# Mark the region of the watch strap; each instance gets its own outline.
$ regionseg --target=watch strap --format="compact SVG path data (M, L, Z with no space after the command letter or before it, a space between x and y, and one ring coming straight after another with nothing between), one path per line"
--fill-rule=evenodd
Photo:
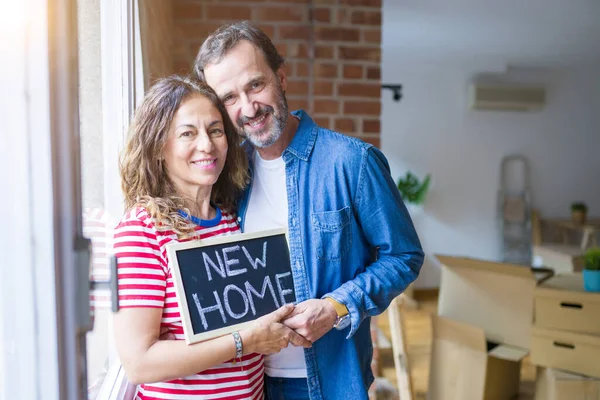
M329 301L334 307L338 316L338 318L348 315L349 312L346 306L343 304L330 297L325 297L325 299Z

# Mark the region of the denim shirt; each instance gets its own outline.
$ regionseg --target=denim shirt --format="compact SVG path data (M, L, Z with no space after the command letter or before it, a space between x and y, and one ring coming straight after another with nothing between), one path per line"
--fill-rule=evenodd
M290 254L297 302L327 296L334 298L349 309L351 324L343 330L332 329L305 351L310 399L368 399L367 391L373 380L371 365L373 350L370 332L370 318L383 312L389 305L418 275L424 255L413 224L389 171L387 160L377 148L358 140L317 126L303 110L292 112L301 119L296 134L282 156L286 166L286 187L288 199L288 221ZM242 231L251 190L250 184L239 204L238 214ZM375 262L373 255L376 248L378 256ZM254 150L247 144L246 151Z

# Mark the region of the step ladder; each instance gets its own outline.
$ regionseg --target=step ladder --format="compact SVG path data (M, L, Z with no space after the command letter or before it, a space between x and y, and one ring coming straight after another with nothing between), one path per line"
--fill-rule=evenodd
M498 215L500 227L502 262L526 265L532 265L532 209L531 192L528 161L521 155L509 155L502 159L500 170L500 181L498 197Z

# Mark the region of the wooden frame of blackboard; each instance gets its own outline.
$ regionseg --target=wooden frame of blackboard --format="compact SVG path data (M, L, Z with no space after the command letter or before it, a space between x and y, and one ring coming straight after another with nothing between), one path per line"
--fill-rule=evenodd
M285 228L274 229L256 232L214 237L206 239L181 242L173 242L166 245L167 254L172 271L177 300L179 305L185 340L188 345L216 338L245 328L251 326L253 321L245 322L217 329L202 333L194 334L189 307L186 296L180 268L177 256L178 251L208 246L219 245L272 236L284 235L289 248L288 230Z

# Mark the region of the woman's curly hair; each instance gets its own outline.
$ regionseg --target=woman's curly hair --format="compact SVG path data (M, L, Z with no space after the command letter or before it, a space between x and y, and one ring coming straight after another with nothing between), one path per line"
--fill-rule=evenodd
M191 199L184 199L168 175L166 167L162 159L162 152L166 142L171 124L178 109L185 100L196 95L200 95L208 99L219 111L222 117L228 146L227 156L223 170L212 188L211 195L211 202L222 209L231 211L235 209L236 201L247 180L247 161L245 153L240 146L237 133L224 107L213 90L205 83L187 77L171 76L157 81L147 92L142 103L136 110L129 131L126 145L121 154L120 161L121 186L125 199L125 206L127 210L137 207L144 207L150 216L164 229L171 229L181 236L193 235L194 228L189 221L180 215L179 210L191 214L186 206Z

